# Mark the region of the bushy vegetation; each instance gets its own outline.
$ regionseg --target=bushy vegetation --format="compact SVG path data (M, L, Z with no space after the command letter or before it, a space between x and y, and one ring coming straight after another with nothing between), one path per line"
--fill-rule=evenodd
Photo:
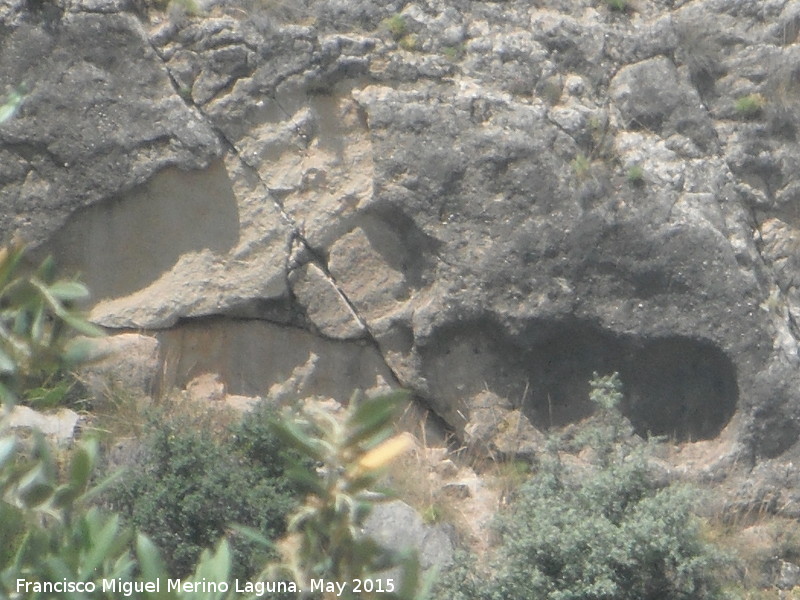
M624 12L628 10L629 6L628 0L605 0L606 5L613 11L617 11Z
M381 27L389 33L395 40L399 40L408 34L408 25L404 16L398 13L384 19L381 23Z
M537 473L519 491L510 509L497 520L497 532L501 541L487 571L465 561L445 579L441 587L442 596L462 600L648 600L709 599L723 597L714 574L722 562L719 553L702 539L698 520L692 515L697 492L681 486L658 487L649 475L646 451L622 444L625 421L616 407L621 399L619 380L614 376L594 379L592 397L599 410L585 437L594 456L591 466L571 469L560 461L557 452L543 460Z
M120 528L119 519L88 507L86 503L94 489L88 483L97 452L97 445L84 444L74 452L66 477L59 477L57 463L42 436L37 436L34 447L24 452L17 437L7 432L0 440L0 561L0 596L9 598L18 578L34 581L59 581L65 578L73 582L83 582L98 577L112 578L129 576L133 565L129 549L130 533Z
M119 483L110 495L110 504L133 525L151 538L166 558L170 571L180 576L190 573L202 551L228 532L229 524L236 523L251 527L273 542L284 534L287 516L296 506L299 496L297 488L285 475L291 459L271 429L271 421L276 417L267 405L263 405L218 439L177 420L163 422L155 426L155 432L145 440L142 460L130 468L130 474ZM269 557L247 540L233 535L231 545L235 577L246 578L256 574Z
M0 419L0 512L0 598L23 600L54 598L117 600L122 597L138 599L157 597L143 591L141 583L167 579L160 553L147 537L123 526L118 515L106 512L93 505L107 483L92 483L92 476L98 454L98 445L91 441L83 442L74 450L66 469L59 469L59 462L42 436L35 436L33 447L26 447L17 435L4 430ZM222 541L215 552L204 551L188 580L228 581L230 577L230 555L226 541ZM224 593L199 594L178 590L157 594L162 600L222 600ZM104 587L101 580L114 581L114 587ZM48 584L53 589L36 589ZM21 588L18 581L26 582Z
M644 171L643 167L639 164L634 164L628 168L626 174L626 178L629 183L634 186L641 186L644 182Z
M586 179L591 173L591 161L589 157L582 153L579 153L571 162L572 169L576 177L580 180Z

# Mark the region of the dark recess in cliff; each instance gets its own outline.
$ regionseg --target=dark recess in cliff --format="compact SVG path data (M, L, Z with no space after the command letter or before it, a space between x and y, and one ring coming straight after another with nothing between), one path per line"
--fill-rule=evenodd
M731 419L737 407L738 389L735 368L727 356L715 345L707 341L677 336L644 340L615 335L589 323L577 321L555 326L531 348L530 355L530 395L525 409L534 424L541 428L556 427L579 421L591 414L593 408L589 400L589 382L595 372L603 374L619 371L623 383L625 400L622 408L639 435L667 436L677 441L694 441L715 438Z
M605 374L619 371L623 384L624 404L621 408L640 436L666 436L676 441L695 441L715 438L729 422L737 408L738 390L736 370L731 361L719 347L708 341L679 336L644 338L617 334L590 322L577 319L544 321L538 320L525 326L515 335L507 332L494 320L486 318L467 322L456 328L445 328L432 337L422 351L426 364L436 365L427 378L431 392L439 400L449 403L489 390L520 406L534 425L543 430L575 423L591 415L594 409L589 399L590 383L594 373Z
M719 348L708 342L678 336L648 341L632 357L630 365L621 373L627 385L627 413L638 433L667 436L678 441L692 441L715 438L734 415L738 400L735 368L729 359Z

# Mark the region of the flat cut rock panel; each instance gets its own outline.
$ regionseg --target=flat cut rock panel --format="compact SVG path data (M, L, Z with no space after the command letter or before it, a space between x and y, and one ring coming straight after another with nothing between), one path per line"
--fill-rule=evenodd
M197 376L207 373L217 373L229 394L269 397L276 401L289 402L315 396L348 402L355 390L387 390L395 385L392 374L386 367L380 355L374 347L364 342L346 342L326 340L300 329L252 320L207 319L182 325L159 334L165 371L161 386L164 391L174 387L180 389Z

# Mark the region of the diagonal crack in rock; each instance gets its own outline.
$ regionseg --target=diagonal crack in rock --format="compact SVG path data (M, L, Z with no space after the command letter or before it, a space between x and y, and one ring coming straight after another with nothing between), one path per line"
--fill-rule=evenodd
M182 98L185 103L196 110L212 131L216 134L226 150L237 159L242 166L257 180L280 217L289 228L289 240L287 246L285 261L285 271L288 293L293 296L292 287L288 280L290 272L303 264L310 262L320 269L327 281L364 333L367 340L382 358L387 369L392 375L395 385L401 386L400 378L384 355L371 327L366 319L362 317L354 304L332 274L324 256L314 248L303 232L303 227L288 214L272 189L264 180L256 166L247 161L236 145L201 107L191 99L180 93L181 87L171 70L165 57L149 37L145 36L150 46L163 63L167 75L178 97ZM299 244L303 254L309 259L292 264L293 248L295 243ZM292 116L278 103L279 108L288 116ZM288 72L280 79L284 80L293 74Z

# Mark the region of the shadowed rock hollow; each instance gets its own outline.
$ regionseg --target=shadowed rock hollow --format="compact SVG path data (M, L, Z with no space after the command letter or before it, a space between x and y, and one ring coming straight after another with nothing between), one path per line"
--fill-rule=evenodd
M31 11L22 1L0 7L0 85L27 84L29 91L18 117L0 127L0 231L5 239L18 232L82 273L96 293L90 315L108 329L157 331L163 342L164 383L184 384L203 369L220 372L233 393L344 396L355 387L406 386L459 433L470 427L472 401L487 391L526 415L538 430L571 423L588 415L587 386L592 373L619 370L626 387L626 410L637 431L689 441L726 437L747 461L795 454L800 420L798 341L800 237L796 207L800 153L792 141L800 121L796 2L641 1L628 13L613 12L602 2L343 2L323 0L280 9L248 3L208 3L200 16L132 9L117 0L78 0ZM380 23L393 15L403 23L402 35ZM746 110L737 101L749 95L756 108Z
M463 410L458 400L473 397L485 389L521 408L535 427L546 429L576 423L592 414L594 408L589 400L589 382L595 373L603 374L619 372L624 383L625 404L623 409L640 435L666 436L677 441L713 440L728 423L739 405L737 377L732 363L720 349L707 342L681 337L658 338L647 340L613 334L587 322L538 322L527 327L524 333L514 338L503 334L495 322L464 323L437 334L434 342L420 351L432 394Z

